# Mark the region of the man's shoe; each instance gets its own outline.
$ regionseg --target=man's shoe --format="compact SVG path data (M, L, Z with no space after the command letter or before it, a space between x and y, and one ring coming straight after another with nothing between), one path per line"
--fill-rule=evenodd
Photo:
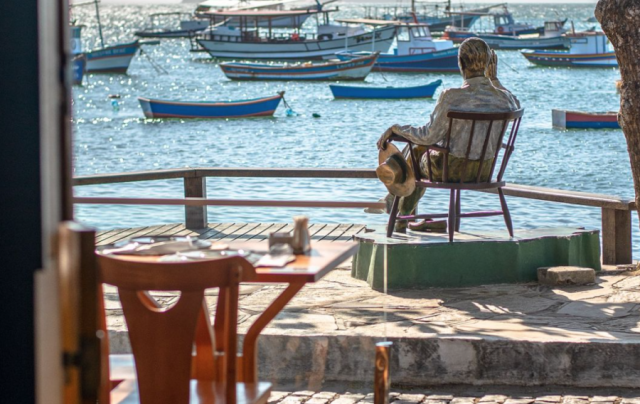
M447 224L446 220L440 220L436 221L430 220L423 220L419 222L412 222L408 224L409 229L413 231L424 232L437 232L442 233L446 232Z

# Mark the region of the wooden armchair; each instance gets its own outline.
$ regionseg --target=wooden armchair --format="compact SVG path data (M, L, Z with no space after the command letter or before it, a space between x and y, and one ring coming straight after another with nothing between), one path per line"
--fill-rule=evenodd
M231 257L208 261L171 263L160 263L117 258L108 256L98 256L98 263L101 281L117 287L128 328L136 371L136 379L128 379L119 383L110 393L111 404L124 403L159 404L214 403L266 403L270 393L270 383L236 383L238 296L239 282L255 278L255 269L242 257ZM220 288L214 330L210 326L204 293L207 288ZM172 307L162 308L147 291L180 291L180 297ZM196 356L191 355L195 346Z
M450 190L449 213L435 214L417 214L398 216L400 197L395 196L391 210L387 230L387 236L391 238L397 220L409 221L419 219L447 218L447 226L450 242L454 241L454 232L460 230L460 218L502 215L509 233L513 238L512 222L502 188L505 184L503 177L512 152L524 110L520 110L504 113L476 113L452 111L448 112L449 127L443 146L426 146L427 166L427 178L423 175L420 168L419 159L414 152L415 144L399 136L393 136L388 140L408 143L411 151L411 161L414 172L416 187L446 189ZM471 121L469 138L459 180L455 182L449 181L450 143L454 119ZM497 189L502 209L498 211L487 211L461 212L461 190L487 190ZM431 150L441 153L443 163L442 178L437 178L432 172ZM482 150L480 158L476 161L470 158L471 147L476 136L475 142L482 141ZM487 129L481 133L475 133L476 126L479 121L488 122ZM486 158L489 142L496 142L492 145L495 152L492 159ZM492 129L497 125L501 128L499 136L492 140L491 135ZM471 174L471 180L466 179L466 173L477 164L477 169ZM504 136L508 129L511 125L507 141L503 144ZM500 164L496 175L494 176L495 168L500 159ZM486 164L491 164L490 169L486 175Z

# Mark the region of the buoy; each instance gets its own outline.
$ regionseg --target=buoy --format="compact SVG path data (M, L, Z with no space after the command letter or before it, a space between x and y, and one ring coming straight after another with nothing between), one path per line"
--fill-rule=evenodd
M321 115L317 113L314 113L313 112L312 117L316 118L320 118L321 116Z
M118 94L109 94L108 97L110 99L119 99L122 97Z

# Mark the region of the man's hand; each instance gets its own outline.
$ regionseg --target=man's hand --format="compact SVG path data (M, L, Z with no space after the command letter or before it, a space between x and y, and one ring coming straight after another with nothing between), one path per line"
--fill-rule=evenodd
M390 127L382 134L377 143L377 146L379 150L385 150L386 148L386 144L388 140L393 134L397 134L398 133L399 125L398 126L397 124Z
M491 80L496 80L497 78L498 63L498 59L497 55L494 50L491 50L491 56L489 62L486 67L485 76Z

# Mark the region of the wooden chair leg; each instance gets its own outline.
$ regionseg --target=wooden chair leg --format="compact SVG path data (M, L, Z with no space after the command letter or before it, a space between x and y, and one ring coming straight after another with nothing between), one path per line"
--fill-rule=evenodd
M452 189L450 192L449 211L448 220L448 224L449 242L453 242L457 218L456 213L456 190Z
M461 221L461 190L457 190L456 193L456 220L455 231L458 232L460 231Z
M499 198L500 196L500 201L506 226L510 235L510 237L514 237L514 235L511 217L502 188L498 188Z
M387 237L391 237L394 231L397 214L398 214L400 197L396 196L395 195L391 210L388 223L387 230Z

